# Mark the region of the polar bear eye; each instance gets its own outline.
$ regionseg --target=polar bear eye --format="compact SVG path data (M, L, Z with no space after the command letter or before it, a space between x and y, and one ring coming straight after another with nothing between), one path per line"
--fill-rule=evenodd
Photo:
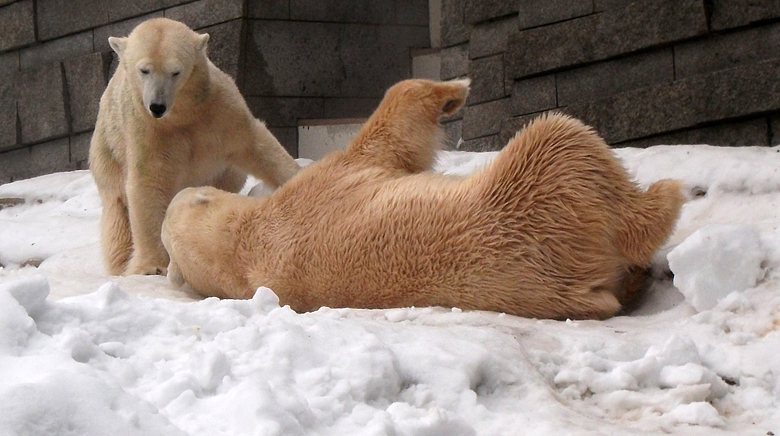
M172 75L171 73L172 77L176 77L180 75L180 72L179 71L175 71L177 72L173 72Z
M148 75L150 72L148 68L140 68L139 70L141 74L146 75Z

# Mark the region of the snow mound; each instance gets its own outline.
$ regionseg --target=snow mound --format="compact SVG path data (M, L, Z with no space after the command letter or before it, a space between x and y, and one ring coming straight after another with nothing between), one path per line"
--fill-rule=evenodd
M710 225L696 231L668 254L669 267L674 274L674 284L697 311L713 309L721 299L733 292L741 292L756 285L765 275L764 263L766 255L762 245L760 233L751 227L742 225Z

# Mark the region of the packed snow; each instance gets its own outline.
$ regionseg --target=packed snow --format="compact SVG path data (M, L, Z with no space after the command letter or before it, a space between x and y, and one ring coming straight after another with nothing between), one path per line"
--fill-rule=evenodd
M657 254L653 270L654 282L638 310L606 321L559 321L525 319L497 313L462 311L456 308L400 308L380 311L330 307L302 315L280 306L271 289L260 288L252 300L200 299L185 287L177 289L157 276L110 277L103 271L99 246L100 199L88 171L54 174L0 186L0 197L24 200L0 209L0 399L0 434L5 435L447 435L780 435L780 147L719 148L707 146L661 146L615 151L641 187L663 178L683 179L690 199L668 244ZM464 175L490 162L496 153L441 152L436 171Z

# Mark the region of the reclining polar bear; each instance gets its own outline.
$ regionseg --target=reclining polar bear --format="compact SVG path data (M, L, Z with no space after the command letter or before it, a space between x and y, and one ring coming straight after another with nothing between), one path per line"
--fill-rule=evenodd
M168 276L204 295L228 298L251 298L259 285L271 288L283 303L300 312L322 307L386 308L412 306L439 306L487 310L537 318L604 318L614 315L635 296L635 272L648 267L655 251L669 237L684 200L678 181L662 180L641 193L603 140L578 120L557 114L542 116L516 135L490 165L467 178L454 178L430 172L440 129L438 117L456 111L467 98L468 80L437 82L408 79L390 88L377 109L345 151L337 151L314 163L268 198L249 198L209 188L185 189L171 202L163 228L163 240L172 257Z

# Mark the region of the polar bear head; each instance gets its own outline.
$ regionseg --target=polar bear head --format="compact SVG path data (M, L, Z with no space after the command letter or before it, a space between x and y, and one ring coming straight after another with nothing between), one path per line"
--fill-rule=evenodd
M126 78L136 90L146 112L154 118L161 118L169 114L175 102L175 97L190 77L197 66L206 64L206 48L209 38L209 34L198 34L182 23L164 18L157 18L143 22L132 31L128 37L109 37L109 44L119 57L121 65L125 70Z

